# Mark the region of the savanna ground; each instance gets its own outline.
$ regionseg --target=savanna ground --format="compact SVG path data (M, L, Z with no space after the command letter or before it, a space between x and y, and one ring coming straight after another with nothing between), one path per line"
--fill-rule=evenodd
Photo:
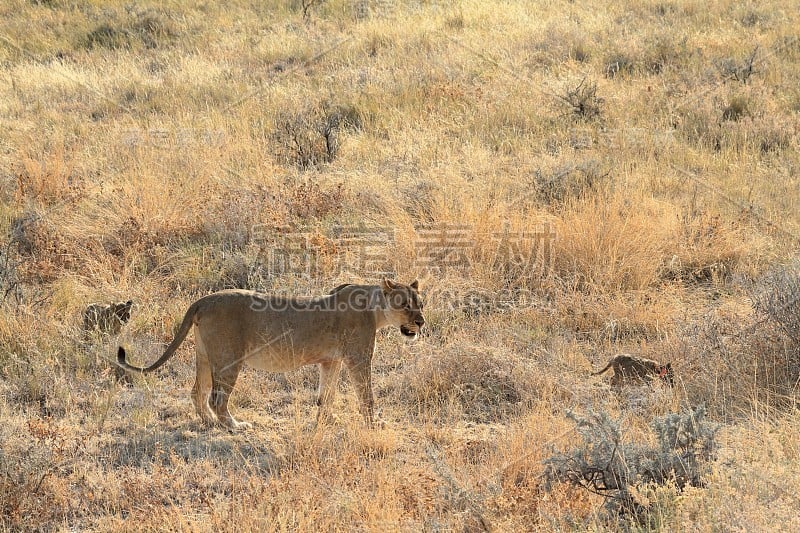
M0 5L0 254L0 504L3 529L372 530L799 530L800 378L798 115L800 111L800 16L793 1L406 2L402 1L248 2L9 0ZM246 369L233 396L233 412L256 428L237 434L199 424L188 397L194 375L191 339L161 372L118 385L107 361L122 342L140 365L158 357L190 302L211 291L236 286L314 295L346 281L376 282L378 270L422 281L428 332L412 345L391 330L380 333L374 363L376 402L384 426L368 431L346 378L337 401L339 419L314 432L316 369L309 368L279 377ZM599 453L605 444L581 439L568 410L580 417L600 413L619 423L621 444L651 447L658 437L653 419L702 407L718 430L690 485L675 477L649 485L628 477L622 491L553 474L548 458ZM624 350L674 364L677 387L632 387L617 393L590 372ZM117 338L82 338L79 316L88 302L135 299L132 319ZM391 233L376 245L348 247L342 228ZM285 269L276 252L299 240L299 261ZM624 494L637 512L616 513L605 499ZM423 247L432 234L437 257Z

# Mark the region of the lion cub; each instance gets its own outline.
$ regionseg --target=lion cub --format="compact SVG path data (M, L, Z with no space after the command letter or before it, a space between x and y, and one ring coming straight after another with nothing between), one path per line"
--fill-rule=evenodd
M638 357L627 354L619 354L612 358L602 370L592 373L592 375L599 375L604 373L610 368L614 369L614 374L611 379L611 387L619 387L628 382L634 382L651 381L655 376L665 381L670 387L674 386L674 375L671 363L664 365L652 360Z
M84 311L83 316L83 329L86 334L93 332L98 332L106 334L115 335L119 333L122 326L129 321L131 315L132 299L126 302L122 302L107 304L94 303L89 305Z

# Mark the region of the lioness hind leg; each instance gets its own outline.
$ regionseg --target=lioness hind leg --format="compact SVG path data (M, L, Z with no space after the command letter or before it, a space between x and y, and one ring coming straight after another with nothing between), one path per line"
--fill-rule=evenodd
M320 373L317 403L318 407L317 420L317 426L330 415L330 408L335 398L342 364L341 361L319 363Z
M196 349L196 380L192 392L192 399L197 413L205 423L212 424L216 422L216 417L209 405L209 399L212 387L212 375L207 355L198 342Z
M211 407L216 414L218 420L224 425L230 429L244 429L252 427L251 423L237 421L230 413L228 409L228 403L241 367L241 362L218 369L212 368L212 390L210 400Z

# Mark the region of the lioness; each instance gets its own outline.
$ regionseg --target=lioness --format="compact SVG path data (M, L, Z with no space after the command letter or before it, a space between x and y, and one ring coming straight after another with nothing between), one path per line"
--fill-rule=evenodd
M83 313L83 330L86 334L97 331L106 334L116 335L120 332L122 325L128 322L130 318L133 301L129 300L130 301L107 304L94 303L87 306Z
M657 377L663 380L671 387L674 385L674 375L671 363L664 365L649 359L637 357L627 354L619 354L612 358L606 366L602 370L592 373L592 375L599 375L607 371L609 368L613 368L614 374L611 379L611 387L621 387L627 380L636 381L650 381L652 378Z
M246 290L226 290L203 297L190 306L173 341L159 359L145 369L127 364L124 348L118 347L118 365L128 371L151 372L163 364L175 353L193 325L195 331L196 379L191 396L197 412L206 423L219 422L231 429L250 427L250 423L237 421L228 411L228 400L243 364L275 372L285 372L310 364L319 364L318 421L333 401L342 364L347 367L359 396L362 413L368 425L372 426L374 400L371 382L371 364L377 330L387 326L396 326L405 337L416 337L425 323L416 279L409 286L383 278L381 285L341 285L325 296L316 298L292 298L268 295Z

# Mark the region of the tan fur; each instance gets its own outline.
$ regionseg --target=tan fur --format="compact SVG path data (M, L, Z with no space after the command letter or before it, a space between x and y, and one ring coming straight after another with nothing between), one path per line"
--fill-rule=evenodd
M610 368L614 370L614 374L611 379L611 387L619 387L623 385L627 382L638 382L649 381L657 377L665 381L669 386L673 386L674 382L674 374L670 363L663 365L655 361L648 359L634 356L627 354L619 354L612 358L602 370L593 373L592 375L599 375L605 372Z
M83 329L85 333L98 332L105 334L115 335L119 333L123 324L127 323L130 318L131 307L133 302L129 300L130 301L107 304L94 303L89 305L84 311L83 316Z
M404 336L416 337L424 323L417 281L407 285L384 279L380 285L341 285L325 296L317 298L297 298L273 296L245 290L226 290L203 297L190 306L175 338L158 360L144 369L127 364L124 348L119 347L118 364L127 371L149 372L158 368L174 354L189 332L194 326L196 358L196 378L192 398L197 412L204 421L211 423L217 421L230 428L248 427L248 423L238 421L228 412L228 400L240 371L245 364L273 372L285 372L310 364L318 364L320 368L317 420L324 415L333 400L342 366L347 368L360 399L362 413L368 424L372 425L374 402L371 381L371 366L377 330L387 326L399 327Z

